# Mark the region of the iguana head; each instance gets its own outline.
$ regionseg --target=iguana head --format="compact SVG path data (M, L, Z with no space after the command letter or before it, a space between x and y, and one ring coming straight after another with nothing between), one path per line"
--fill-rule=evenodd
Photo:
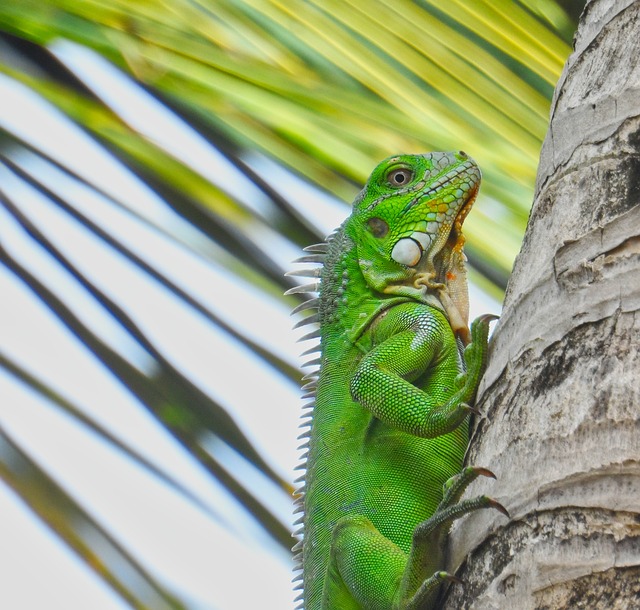
M474 161L463 152L442 153L437 152L420 155L402 155L388 158L377 166L363 190L355 201L353 213L345 225L345 230L357 245L359 266L368 284L376 291L387 294L410 296L437 306L445 311L455 332L467 339L468 302L462 224L474 201L480 184L480 170Z

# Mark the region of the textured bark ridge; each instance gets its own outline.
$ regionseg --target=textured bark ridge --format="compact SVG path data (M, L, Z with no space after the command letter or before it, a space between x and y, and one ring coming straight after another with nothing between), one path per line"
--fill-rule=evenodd
M467 585L451 587L444 609L640 609L640 295L640 1L595 0L586 5L575 41L575 50L565 67L552 106L550 127L541 155L536 196L524 244L515 266L502 317L495 332L489 366L481 388L481 418L477 425L467 463L487 466L497 474L498 482L477 482L467 494L488 493L504 504L513 516L509 522L492 510L475 513L454 526L450 543L450 567Z

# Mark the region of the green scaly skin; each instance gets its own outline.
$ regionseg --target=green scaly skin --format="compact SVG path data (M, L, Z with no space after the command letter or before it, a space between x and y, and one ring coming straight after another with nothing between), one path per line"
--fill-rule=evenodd
M468 484L479 475L492 476L485 468L461 468L469 439L469 416L486 360L489 316L478 318L468 330L466 281L461 225L477 194L481 177L477 165L464 152L395 156L379 164L355 202L352 214L326 243L308 248L312 253L299 261L324 263L319 270L299 273L320 277L320 296L296 309L319 308L308 320L320 323L319 370L307 386L313 409L308 439L304 487L298 492L303 539L296 547L302 568L300 608L311 610L426 610L434 608L442 581L456 580L444 570L446 536L452 521L473 510L491 507L507 512L490 497L459 500ZM312 291L312 286L289 292Z

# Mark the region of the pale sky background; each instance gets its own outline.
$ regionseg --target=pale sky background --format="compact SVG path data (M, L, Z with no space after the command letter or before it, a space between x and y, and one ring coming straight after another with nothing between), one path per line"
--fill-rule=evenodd
M5 268L0 266L0 352L42 380L188 488L205 505L221 517L216 520L40 398L37 394L0 368L0 426L113 534L155 575L198 609L291 608L289 556L268 539L245 510L216 484L35 296ZM0 124L101 187L108 197L98 194L31 153L18 153L12 158L132 250L232 325L241 328L290 363L298 363L299 347L286 306L254 290L225 269L225 255L176 214L160 198L56 110L18 83L0 74ZM233 417L275 470L291 481L296 459L299 389L273 373L253 353L211 324L57 208L5 166L0 166L0 188L90 280L123 307L145 334L179 370L222 405L233 405ZM268 227L265 196L199 135L95 53L67 42L54 44L52 51L111 108L141 133L261 215L252 228L261 243L284 267L301 252ZM0 484L0 609L119 610L128 607L41 524L11 490ZM28 269L63 297L67 305L97 334L143 372L153 365L148 356L30 236L0 207L0 243ZM327 233L340 223L349 209L312 189L253 152L245 160L267 180L273 180L300 204L301 212ZM216 457L241 476L283 522L291 523L291 503L265 477L231 450L216 448ZM500 305L471 287L472 316L487 312L499 313ZM167 223L190 249L153 227Z

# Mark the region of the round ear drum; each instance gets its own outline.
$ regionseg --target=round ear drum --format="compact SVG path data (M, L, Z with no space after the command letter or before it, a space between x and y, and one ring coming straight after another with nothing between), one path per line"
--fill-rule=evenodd
M396 243L391 253L391 258L398 263L411 267L417 265L422 256L422 249L419 243L411 238L403 238Z

